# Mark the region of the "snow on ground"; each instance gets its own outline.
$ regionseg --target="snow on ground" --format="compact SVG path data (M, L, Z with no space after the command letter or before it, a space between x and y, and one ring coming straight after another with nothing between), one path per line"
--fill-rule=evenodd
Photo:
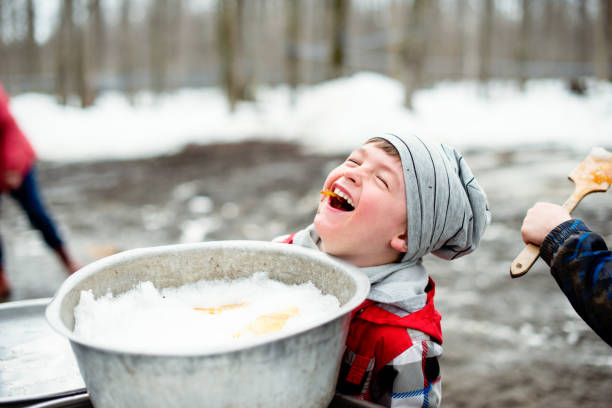
M432 88L419 91L414 98L414 112L403 108L403 89L399 82L376 73L362 72L352 76L298 89L297 104L291 106L289 89L284 86L258 88L256 103L241 103L234 114L229 112L223 93L217 88L184 89L158 97L145 93L138 94L134 107L118 92L109 92L101 95L95 106L85 109L58 105L52 96L36 94L18 95L12 101L12 109L42 159L57 161L80 161L148 157L176 152L189 143L202 144L260 139L295 141L312 150L330 152L348 152L368 137L383 133L411 133L436 139L454 146L461 150L472 149L504 150L549 147L569 148L587 152L594 146L612 146L612 83L589 81L589 94L582 96L571 94L562 80L535 80L528 83L525 91L521 92L514 82L497 81L490 84L486 98L479 83L469 81L440 83Z

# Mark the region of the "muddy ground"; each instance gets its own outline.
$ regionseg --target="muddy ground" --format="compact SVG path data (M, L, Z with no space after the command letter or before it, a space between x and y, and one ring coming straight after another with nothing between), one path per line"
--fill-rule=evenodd
M612 350L578 318L541 261L523 278L511 280L508 274L509 264L522 247L519 231L524 211L537 200L545 200L562 203L572 191L572 185L565 177L582 158L581 154L559 149L502 153L466 152L466 157L481 185L487 190L494 219L479 248L474 254L450 263L430 256L425 262L438 287L436 304L443 317L445 355L442 360L444 406L449 407L609 407L612 397ZM83 264L119 251L140 247L205 240L242 239L268 240L278 235L296 230L312 221L320 187L328 170L344 157L309 154L290 144L249 142L243 144L190 147L179 154L154 159L70 164L39 162L38 172L45 199L68 242L69 248ZM52 296L65 277L60 265L10 199L3 197L0 224L5 254L5 266L13 286L13 300ZM588 196L575 213L602 233L612 244L612 192Z

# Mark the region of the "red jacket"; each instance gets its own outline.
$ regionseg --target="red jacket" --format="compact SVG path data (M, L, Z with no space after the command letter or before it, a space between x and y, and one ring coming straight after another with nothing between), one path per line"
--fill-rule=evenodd
M17 124L9 109L9 98L0 83L0 191L4 192L8 189L5 182L5 175L7 171L14 171L24 177L31 168L37 158L31 145Z

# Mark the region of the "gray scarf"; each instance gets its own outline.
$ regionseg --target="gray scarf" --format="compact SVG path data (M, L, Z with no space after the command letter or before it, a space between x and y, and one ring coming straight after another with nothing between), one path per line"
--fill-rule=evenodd
M369 299L397 307L408 313L421 309L426 303L425 289L428 283L428 275L422 264L422 257L430 252L444 259L451 260L472 252L477 246L491 217L485 193L476 181L469 167L461 155L452 148L441 144L434 144L413 136L400 137L392 134L379 136L393 144L400 154L406 191L408 250L400 262L361 268L372 284ZM320 239L314 229L311 225L295 234L293 244L315 249L319 248Z

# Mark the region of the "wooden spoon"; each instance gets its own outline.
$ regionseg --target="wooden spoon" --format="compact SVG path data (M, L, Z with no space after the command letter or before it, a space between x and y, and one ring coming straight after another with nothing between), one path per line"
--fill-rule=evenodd
M600 148L593 148L588 156L570 173L568 177L575 185L575 190L563 206L570 214L585 196L594 192L606 192L612 183L612 153ZM510 271L511 278L516 278L525 275L538 258L540 249L539 246L528 243L511 264Z

